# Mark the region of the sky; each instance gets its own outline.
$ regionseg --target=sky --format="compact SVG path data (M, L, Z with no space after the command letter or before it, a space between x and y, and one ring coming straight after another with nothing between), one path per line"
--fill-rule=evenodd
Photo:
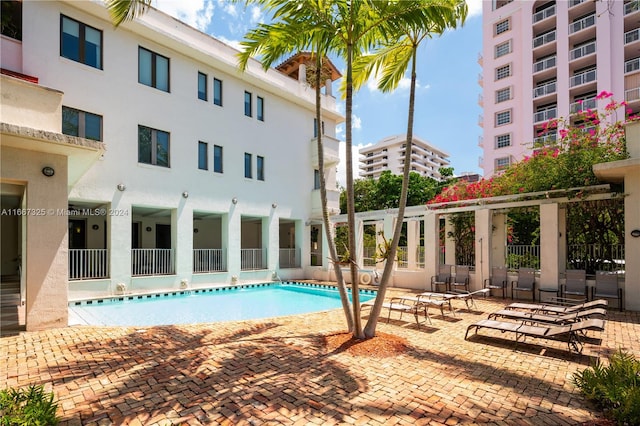
M477 59L482 49L482 0L466 0L469 7L469 14L463 26L422 43L418 53L414 134L449 154L449 160L456 176L465 172L482 173L478 163L482 152L477 142L482 130L478 125L478 118L482 111L477 102L482 89L478 84L478 76L482 71ZM405 78L393 93L383 93L378 90L373 79L355 94L353 106L353 126L354 176L358 176L358 149L375 143L389 136L406 133L409 89L409 79ZM178 19L236 48L250 29L267 19L261 9L255 5L246 6L241 2L234 3L223 0L153 0L153 6ZM341 143L341 160L338 170L338 183L345 187L345 144ZM337 130L337 138L344 141L345 131L343 123ZM340 102L339 107L344 113L344 102ZM334 60L337 66L341 67L342 61Z

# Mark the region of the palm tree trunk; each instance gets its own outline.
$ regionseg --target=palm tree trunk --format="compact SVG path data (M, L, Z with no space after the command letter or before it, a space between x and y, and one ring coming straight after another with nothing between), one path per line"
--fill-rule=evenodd
M403 172L403 179L400 199L398 213L395 225L394 232L389 251L387 261L384 268L375 302L364 330L364 334L366 338L371 338L375 336L376 329L392 270L396 255L403 224L408 192L412 145L413 126L415 105L416 65L417 46L414 46L412 55L410 95L406 139L406 145Z

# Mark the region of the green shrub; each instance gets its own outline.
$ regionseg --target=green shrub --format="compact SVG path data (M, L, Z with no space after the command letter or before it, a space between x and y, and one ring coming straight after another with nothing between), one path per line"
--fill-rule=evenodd
M593 401L606 412L608 416L614 419L620 424L640 425L640 361L636 360L634 356L620 350L611 357L609 364L605 366L598 360L593 366L573 375L573 382L586 398Z
M27 388L19 389L8 388L0 391L0 426L40 426L57 425L60 419L56 416L57 404L54 400L54 394L45 392L42 385L32 385Z

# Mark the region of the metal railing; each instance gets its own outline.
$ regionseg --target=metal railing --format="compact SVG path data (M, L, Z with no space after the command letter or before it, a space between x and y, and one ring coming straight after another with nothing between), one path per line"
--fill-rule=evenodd
M569 8L571 8L582 3L587 0L570 0L569 3Z
M627 44L637 41L640 39L640 28L635 28L637 29L634 29L624 33L624 43Z
M624 7L624 15L626 15L634 12L639 10L639 5L637 1L632 1L630 2L625 4Z
M109 277L108 249L69 249L69 280L97 279Z
M548 134L544 135L534 138L534 142L533 140L535 146L542 146L556 143L558 139L558 132Z
M193 249L193 273L202 273L226 271L226 264L223 249Z
M285 268L297 268L301 267L300 249L296 248L280 248L279 251L279 267L284 269Z
M591 70L577 74L571 77L570 82L570 87L573 87L591 82L596 80L596 69Z
M591 244L568 245L567 250L567 269L583 269L587 271L587 274L595 274L595 271L601 270L606 271L625 271L625 248L624 244L605 244L595 243Z
M557 108L552 108L534 113L534 123L546 121L557 117Z
M159 275L170 275L175 273L174 266L174 253L173 249L160 249L156 248L150 249L139 249L131 249L132 259L132 276Z
M397 268L402 269L407 269L408 267L408 253L407 248L405 245L404 247L398 246L397 253Z
M640 70L640 58L635 58L627 61L625 61L625 73L629 73L634 72Z
M573 60L596 53L596 41L576 48L570 51L570 60Z
M552 42L556 40L556 31L554 30L536 37L533 40L533 48L536 48L548 43Z
M545 8L546 9L541 10L533 15L533 22L534 24L547 18L555 15L556 13L556 9L554 4L553 6Z
M556 82L555 81L551 82L550 82L543 85L537 86L533 89L533 98L535 98L543 96L557 92L556 91Z
M266 269L266 249L262 248L255 248L253 249L241 249L241 270L253 270Z
M597 105L597 100L594 96L594 98L583 99L582 101L575 102L570 105L570 113L573 114L578 113L583 111L596 109Z
M540 268L540 245L507 245L506 256L506 263L507 268L512 269L525 268L523 267L538 269Z
M556 67L556 57L554 54L554 56L543 59L534 63L533 66L533 73L535 73L543 71L550 68Z
M595 25L596 19L595 13L576 21L569 24L569 34L572 34L581 30Z
M640 99L640 87L636 87L638 88L634 88L626 90L625 91L625 100L626 102L635 101Z

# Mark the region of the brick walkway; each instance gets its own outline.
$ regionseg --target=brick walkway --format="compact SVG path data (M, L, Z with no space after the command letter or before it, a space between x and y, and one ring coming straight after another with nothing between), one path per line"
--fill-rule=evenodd
M321 336L345 330L341 310L271 320L141 328L71 327L0 338L0 387L40 384L55 392L63 425L165 425L174 424L273 425L339 424L394 425L516 424L573 425L599 417L599 413L579 395L570 380L573 372L587 367L597 357L605 357L620 347L640 357L640 313L610 311L605 333L589 333L593 340L585 346L583 355L570 354L563 343L531 340L514 348L513 336L485 332L464 341L467 326L505 305L501 299L479 300L476 311L461 311L454 317L434 316L432 325L417 329L411 315L400 321L394 312L390 325L381 321L378 330L408 338L409 352L394 358L354 357L345 352L327 352Z

